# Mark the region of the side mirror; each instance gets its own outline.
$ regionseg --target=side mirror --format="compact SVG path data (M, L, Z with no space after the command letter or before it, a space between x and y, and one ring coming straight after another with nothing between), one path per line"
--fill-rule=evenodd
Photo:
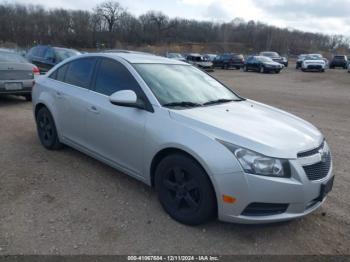
M123 90L113 93L109 98L110 102L115 105L127 107L132 107L141 109L145 109L145 106L143 101L137 98L137 96L135 92L131 90Z

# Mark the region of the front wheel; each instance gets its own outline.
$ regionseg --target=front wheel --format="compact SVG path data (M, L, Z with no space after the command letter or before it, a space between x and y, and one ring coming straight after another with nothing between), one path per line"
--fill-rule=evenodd
M214 218L216 213L216 199L214 190L208 176L201 166L193 159L185 155L179 154L171 155L163 159L156 169L155 180L155 186L158 193L159 200L164 209L172 218L181 223L189 225L198 225L206 222Z
M62 148L63 145L60 143L57 132L53 117L52 116L49 110L45 107L42 107L38 112L36 116L37 131L41 144L47 149L52 150L56 150Z

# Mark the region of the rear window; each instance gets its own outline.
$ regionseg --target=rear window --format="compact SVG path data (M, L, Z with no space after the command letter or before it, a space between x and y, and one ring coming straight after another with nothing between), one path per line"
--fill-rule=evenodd
M63 82L77 86L88 89L90 84L93 71L96 60L95 58L85 58L81 59L75 60L69 63L68 71L66 72L65 81Z
M6 62L19 63L27 63L27 60L19 55L14 53L4 52L0 52L0 62L2 63Z

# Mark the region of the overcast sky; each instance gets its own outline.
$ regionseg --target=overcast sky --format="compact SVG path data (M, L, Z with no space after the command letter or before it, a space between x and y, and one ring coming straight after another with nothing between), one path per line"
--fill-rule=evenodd
M149 10L156 10L161 11L172 17L183 17L201 20L220 21L230 21L237 16L247 21L250 20L260 21L281 27L288 27L307 31L334 34L342 34L350 36L350 0L119 0L120 3L135 15L139 15ZM15 0L5 2L13 2L39 4L51 8L62 8L91 10L94 6L103 0Z

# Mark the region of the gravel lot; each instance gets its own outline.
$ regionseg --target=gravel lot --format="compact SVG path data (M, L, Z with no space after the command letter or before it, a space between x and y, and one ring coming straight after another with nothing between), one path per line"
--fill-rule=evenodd
M23 99L15 97L0 97L0 254L159 254L350 254L350 176L348 171L350 155L350 75L344 70L329 70L325 73L304 73L297 71L292 66L280 74L268 74L246 73L234 70L224 71L218 70L213 74L243 96L281 108L306 119L322 130L329 142L333 155L336 178L335 185L324 206L314 213L302 219L289 222L269 225L242 225L222 223L217 221L198 227L190 227L179 224L167 216L158 202L154 191L141 183L85 155L69 148L54 152L47 151L39 144L32 115L32 105Z

